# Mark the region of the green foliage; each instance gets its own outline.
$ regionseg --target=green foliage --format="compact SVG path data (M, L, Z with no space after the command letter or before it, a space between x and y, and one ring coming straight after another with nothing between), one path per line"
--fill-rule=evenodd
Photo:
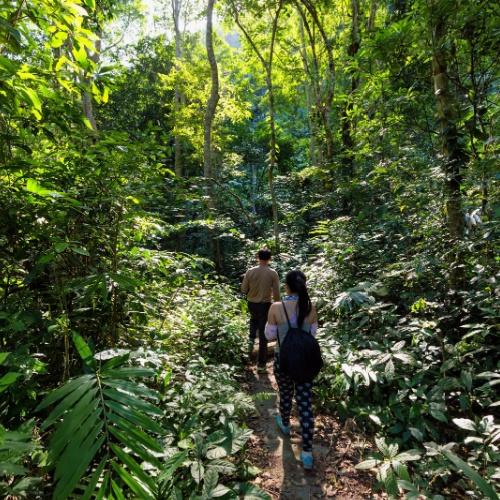
M165 316L162 320L165 331L161 333L160 343L167 352L173 351L175 346L175 351L187 357L192 356L196 353L203 353L204 358L224 363L241 364L245 355L246 311L242 303L238 299L228 300L232 295L232 290L228 285L204 284L194 284L191 288L182 290L173 298L177 306L173 311L165 311Z
M269 188L269 94L258 53L269 56L270 18L278 3L249 0L218 2L221 23L216 46L221 93L212 132L214 179L200 179L209 73L202 33L193 31L202 6L190 2L177 59L174 43L157 34L172 32L169 21L157 15L151 36L141 35L142 14L130 2L37 0L1 3L0 11L0 494L13 497L69 496L120 498L267 498L250 480L244 454L249 432L243 422L253 403L240 389L245 343L247 310L235 291L238 278L261 244L273 245L272 200ZM376 471L380 486L395 498L495 498L499 480L497 331L498 327L498 180L495 157L498 132L497 18L493 2L356 2L302 1L283 4L276 32L273 68L277 163L274 173L282 252L274 261L281 275L294 267L304 267L321 322L320 338L326 363L315 389L318 408L354 419L365 432L376 434L377 453L360 467ZM184 177L175 176L175 135L180 141ZM446 67L446 93L435 87L437 62ZM259 51L236 30L234 6ZM453 208L464 222L451 239L450 221ZM448 173L454 164L460 169L453 180ZM461 275L459 286L450 286L454 275Z
M404 219L400 219L398 228L391 219L374 220L366 215L355 220L345 217L321 224L314 231L314 244L323 251L312 261L307 270L325 321L320 340L323 346L326 368L321 374L316 393L321 406L338 411L342 416L355 417L365 428L379 433L392 444L394 453L389 455L379 447L385 457L396 455L396 447L404 453L409 449L426 447L428 452L420 452L420 459L405 466L387 464L378 454L361 466L376 470L381 486L394 497L405 491L408 498L424 497L434 498L436 494L456 495L472 489L478 494L491 495L498 480L498 446L494 444L497 427L491 414L498 398L495 393L498 366L493 353L496 348L492 329L499 312L484 276L491 276L492 268L482 268L477 275L469 269L470 289L462 294L459 306L446 298L441 268L439 240L435 240L436 252L430 252L428 246L411 245L414 235L404 227ZM457 426L472 434L457 436ZM462 474L460 482L453 479L457 469ZM396 231L402 236L389 238L390 231ZM458 415L475 416L473 420Z
M39 443L35 441L33 434L33 421L28 421L15 431L10 431L0 426L0 493L4 497L12 496L22 498L29 498L30 495L37 491L42 479L39 477L33 477L31 472L25 465L26 460L32 458L34 463L43 461L43 456L39 450Z
M54 476L57 483L54 492L56 498L67 498L94 462L100 462L85 489L84 496L92 495L102 475L103 479L97 495L105 495L109 485L116 484L119 478L137 494L146 498L153 498L154 483L142 469L140 463L158 467L157 454L163 451L162 444L152 434L164 435L163 428L153 419L163 414L155 405L159 398L156 393L132 378L151 377L155 373L150 369L126 367L127 355L109 360L99 367L93 357L90 349L80 336L74 334L74 343L84 363L93 373L73 379L52 393L38 406L38 410L53 406L41 429L55 428L49 444L49 461L56 466Z
M48 469L54 468L55 487L54 498L66 498L76 489L83 498L131 494L146 498L177 494L193 496L197 492L204 498L213 498L225 495L236 499L236 492L246 487L237 480L245 479L245 464L239 456L252 431L240 427L234 422L254 409L251 399L236 389L233 370L227 365L210 366L202 358L190 361L186 370L173 364L168 369L168 375L161 378L162 393L147 386L140 379L157 378L164 369L167 356L150 352L104 352L93 356L88 344L78 335L73 334L75 345L89 373L73 379L50 393L38 407L39 411L52 407L40 430L54 428L48 446ZM223 477L233 479L227 486L218 480ZM24 473L23 468L6 471ZM32 450L28 444L19 451Z
M377 479L383 484L385 489L391 498L397 497L399 493L398 481L409 481L410 479L406 465L409 462L418 460L422 457L418 450L413 449L398 453L399 448L397 444L387 444L384 438L376 438L375 441L380 454L376 455L370 459L360 463L355 467L358 469L376 469L377 473Z

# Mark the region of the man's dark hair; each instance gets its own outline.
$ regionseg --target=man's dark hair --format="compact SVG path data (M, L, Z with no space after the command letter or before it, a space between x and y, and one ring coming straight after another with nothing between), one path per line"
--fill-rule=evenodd
M258 256L259 260L268 261L270 260L272 255L271 251L267 248L263 248L258 251Z

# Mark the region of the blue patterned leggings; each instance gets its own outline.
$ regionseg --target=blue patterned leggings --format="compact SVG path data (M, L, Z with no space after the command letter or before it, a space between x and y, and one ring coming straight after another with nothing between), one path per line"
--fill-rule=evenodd
M279 389L279 408L282 421L285 426L289 425L292 404L294 393L297 405L301 427L303 444L302 449L307 452L312 451L312 443L314 428L314 419L312 409L312 383L297 384L286 375L279 372L279 360L275 357L274 368L274 373Z

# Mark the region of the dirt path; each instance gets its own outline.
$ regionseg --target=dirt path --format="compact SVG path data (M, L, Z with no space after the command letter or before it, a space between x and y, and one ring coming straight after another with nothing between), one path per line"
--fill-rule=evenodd
M359 457L369 445L365 439L349 430L348 426L340 427L339 422L329 416L317 415L315 420L314 455L315 466L313 471L304 471L299 458L301 447L300 428L298 420L293 410L291 419L292 431L291 437L284 437L277 428L274 420L277 406L276 385L272 369L272 361L267 363L267 373L258 374L254 366L248 369L248 389L251 394L268 393L270 397L257 399L258 414L248 424L256 432L251 440L249 450L250 458L262 471L253 481L274 499L295 500L325 498L348 499L376 499L385 497L372 492L372 478L368 473L354 469L354 465L359 462Z

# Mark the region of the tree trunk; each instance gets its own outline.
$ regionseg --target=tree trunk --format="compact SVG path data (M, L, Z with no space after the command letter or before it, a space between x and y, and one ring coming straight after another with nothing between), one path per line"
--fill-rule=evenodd
M330 123L334 93L335 73L335 68L332 44L321 21L315 6L311 0L300 0L311 16L321 35L326 50L328 65L328 69L325 80L325 94L322 98L320 90L318 94L318 102L317 106L319 111L325 135L326 156L325 157L327 163L332 164L334 153L334 146L333 131ZM305 17L300 8L297 8L303 19L312 45L314 42L311 31L308 27ZM295 4L298 6L298 2Z
M346 103L342 112L342 131L341 133L344 152L343 159L346 176L351 179L354 175L354 161L353 148L354 144L353 135L353 121L351 115L353 108L353 96L359 85L359 78L354 71L351 70L350 88L347 96ZM349 57L353 59L357 53L360 47L359 16L359 0L351 0L352 15L351 34L351 42L347 51Z
M92 96L88 90L83 90L82 95L82 107L84 115L90 124L93 131L97 132L97 125L94 114ZM102 31L99 29L96 34L97 35L97 39L95 43L95 52L92 54L90 54L88 49L86 49L87 55L93 62L96 66L99 63L102 43ZM87 86L90 84L90 79L84 76L83 75L81 80L84 85Z
M375 23L378 6L378 0L372 0L370 7L370 12L367 24L367 29L368 33L372 33L375 27Z
M279 223L279 217L277 203L277 199L274 186L274 170L277 165L277 148L276 131L275 110L272 71L275 43L279 16L283 6L283 0L279 0L278 5L273 17L272 24L271 39L269 47L269 53L267 59L263 55L252 38L239 19L239 14L236 6L232 4L236 23L244 35L261 63L266 73L266 83L268 96L270 134L270 147L269 156L268 179L272 204L273 232L275 243L275 250L276 254L280 254Z
M213 32L212 25L213 9L215 0L208 0L207 15L206 42L207 55L210 66L211 82L211 91L205 114L204 123L204 174L205 178L209 179L213 176L212 155L212 126L215 115L216 109L219 99L219 85L218 70L213 45Z
M447 25L443 6L439 0L431 4L432 60L432 66L434 91L438 121L440 125L441 145L441 151L443 158L443 169L446 175L445 187L446 201L447 225L453 251L452 252L453 257L450 263L450 289L455 290L462 288L464 279L463 264L463 256L460 250L460 241L463 235L463 217L461 205L461 186L462 182L461 169L465 164L468 157L460 144L457 123L457 110L456 99L450 87L447 69L449 57L446 41Z
M252 170L252 187L251 196L252 208L252 212L255 216L257 213L256 205L257 193L257 166L253 161L251 166Z
M274 55L274 49L279 17L283 4L283 0L280 0L273 21L269 54L266 74L269 97L270 138L269 177L269 185L272 203L273 225L273 229L275 244L275 250L276 254L280 254L279 223L279 219L277 201L274 185L274 170L277 165L277 147L276 134L275 111L274 92L272 76L272 70Z
M171 0L172 8L172 13L174 25L175 37L175 49L176 67L182 56L182 43L180 25L180 16L182 5L182 0ZM179 177L183 177L183 171L182 140L178 133L174 133L174 166L175 174ZM174 93L174 116L177 117L182 108L184 99L182 93L179 88L179 86L176 82Z
M206 43L207 57L210 65L211 85L211 90L205 113L204 122L204 176L207 180L208 196L208 204L210 209L215 210L212 180L215 175L214 169L212 164L213 160L212 141L212 128L217 106L219 99L219 83L217 62L215 56L213 44L213 9L216 0L208 0L207 12L206 37ZM220 241L212 231L212 246L215 265L218 272L222 272L222 255Z
M315 101L312 95L312 91L311 86L306 83L305 85L306 103L308 111L308 121L310 138L309 141L309 161L310 165L318 165L318 160L320 156L318 153L317 136L318 134L316 124L314 108L313 104Z
M272 204L273 226L273 231L275 242L275 250L276 254L280 254L279 230L278 217L277 200L274 185L274 170L277 165L276 135L275 114L274 94L271 68L269 69L266 80L267 80L269 103L270 140L269 164L268 177Z
M93 131L97 131L97 126L93 111L93 107L92 98L89 92L85 90L82 94L82 106L83 112L91 127ZM83 79L83 83L88 84L90 80L86 79Z
M312 165L317 165L318 156L316 151L317 147L316 134L317 136L316 125L316 114L313 103L317 102L315 94L315 86L313 80L313 76L308 59L304 29L304 22L303 15L298 5L297 8L299 15L301 44L302 46L300 51L303 64L304 71L309 77L310 83L305 83L305 88L306 102L308 113L309 132L310 136L309 145L309 163Z

